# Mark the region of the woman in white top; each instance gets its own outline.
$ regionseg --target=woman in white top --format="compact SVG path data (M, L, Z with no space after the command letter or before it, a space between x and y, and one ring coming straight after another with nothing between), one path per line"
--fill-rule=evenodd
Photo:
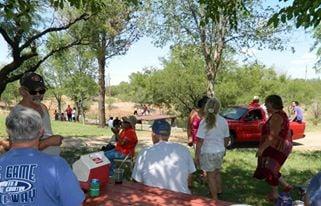
M216 98L210 98L207 102L205 106L205 117L201 120L200 125L197 132L198 141L196 147L195 160L197 165L199 165L202 170L206 171L209 188L213 199L217 199L217 194L222 192L221 184L220 171L223 160L225 153L225 147L227 146L229 139L229 130L227 122L224 118L219 115L220 105L220 101Z

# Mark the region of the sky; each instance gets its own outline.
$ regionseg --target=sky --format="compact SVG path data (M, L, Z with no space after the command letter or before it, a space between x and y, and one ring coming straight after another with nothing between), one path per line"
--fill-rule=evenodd
M314 41L311 37L311 34L305 32L301 29L292 31L290 44L287 44L288 48L294 47L296 53L292 53L289 49L285 51L278 51L251 49L246 51L254 57L251 59L256 59L267 66L272 66L280 74L285 74L292 78L301 78L303 79L320 78L321 74L315 73L313 66L317 58L314 52L310 52L310 48L312 47ZM108 62L106 70L106 83L108 84L110 78L111 85L116 85L123 81L128 81L130 73L141 71L147 67L151 67L162 68L160 58L168 57L170 49L168 45L162 48L155 47L152 43L152 39L143 36L139 41L135 42L126 54L126 55L115 57ZM4 63L9 62L7 46L1 35L0 40L0 63ZM239 56L238 58L241 64L242 63L243 56Z

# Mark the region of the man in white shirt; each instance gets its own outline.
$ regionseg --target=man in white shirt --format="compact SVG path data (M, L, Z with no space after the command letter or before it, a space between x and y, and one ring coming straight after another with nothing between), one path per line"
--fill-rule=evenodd
M132 177L134 179L138 182L142 182L146 185L151 186L168 189L174 191L190 194L190 190L188 188L188 177L196 170L195 167L194 162L188 149L184 146L177 143L168 142L171 130L170 124L164 120L155 120L152 126L152 140L154 145L141 151L138 156L136 162L133 172Z
M108 126L109 128L113 128L113 117L110 117L108 121Z

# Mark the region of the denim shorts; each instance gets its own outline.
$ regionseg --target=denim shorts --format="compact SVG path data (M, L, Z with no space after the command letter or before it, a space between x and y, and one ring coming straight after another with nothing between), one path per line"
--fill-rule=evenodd
M201 154L200 159L200 165L202 170L210 172L221 169L222 164L223 162L223 158L225 154L225 152L220 152L218 153L207 153Z

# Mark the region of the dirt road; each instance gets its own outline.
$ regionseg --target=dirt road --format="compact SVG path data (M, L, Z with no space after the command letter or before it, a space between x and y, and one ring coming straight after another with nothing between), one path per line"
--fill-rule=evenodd
M305 138L297 140L294 141L294 145L293 149L296 150L321 150L321 132L309 132L308 134L307 132Z

